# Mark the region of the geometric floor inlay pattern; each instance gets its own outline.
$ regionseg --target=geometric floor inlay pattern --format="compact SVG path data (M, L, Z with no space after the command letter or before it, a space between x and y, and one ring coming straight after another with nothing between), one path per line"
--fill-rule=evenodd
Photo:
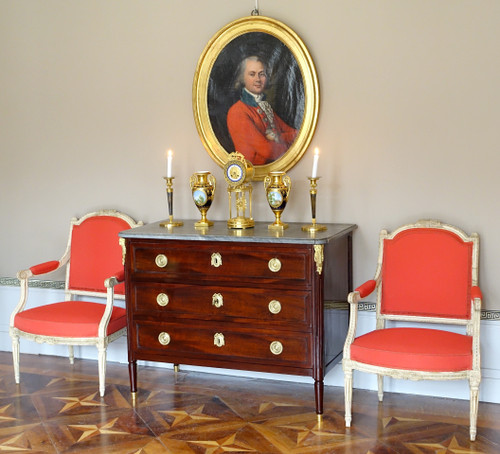
M21 385L15 385L11 352L0 352L0 453L49 453L220 454L231 453L292 454L326 453L383 454L419 453L424 454L500 453L500 405L479 402L477 441L469 441L469 405L467 401L385 393L384 402L379 403L375 392L353 390L353 427L344 427L343 388L325 387L323 421L319 423L315 413L313 385L182 371L176 373L170 369L138 366L139 388L134 406L129 391L128 364L107 363L106 392L102 399L98 392L97 361L77 360L72 366L66 358L21 355Z

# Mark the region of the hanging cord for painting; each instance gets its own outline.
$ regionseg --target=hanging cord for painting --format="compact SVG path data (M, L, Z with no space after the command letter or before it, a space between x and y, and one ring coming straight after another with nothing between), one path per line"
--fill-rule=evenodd
M259 0L255 0L255 7L253 11L251 13L252 16L258 16L259 14Z

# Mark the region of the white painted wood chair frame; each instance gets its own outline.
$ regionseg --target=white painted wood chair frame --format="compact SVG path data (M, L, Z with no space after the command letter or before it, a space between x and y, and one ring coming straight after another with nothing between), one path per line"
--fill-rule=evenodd
M416 380L452 380L467 379L470 387L470 439L475 441L477 429L478 401L479 387L481 379L480 358L480 331L481 297L471 297L471 318L466 320L431 317L421 317L393 315L385 315L381 313L381 296L382 278L381 274L383 260L384 240L393 238L404 230L416 228L424 228L443 229L454 233L465 242L472 242L472 286L478 286L479 242L479 237L475 232L469 236L461 230L455 227L436 220L421 220L414 224L409 224L401 227L389 234L385 229L381 231L379 239L379 251L377 268L373 279L376 281L377 298L376 311L376 329L384 329L387 321L421 322L439 324L465 325L467 335L472 336L473 360L472 369L453 372L433 372L387 368L366 364L351 360L350 355L350 348L356 336L358 312L358 304L361 299L359 291L352 292L347 296L350 307L350 315L349 326L344 347L342 364L344 373L345 399L345 420L347 428L351 426L352 416L352 404L353 370L377 374L378 390L378 400L383 401L383 377L388 376L392 378Z
M30 269L22 270L17 273L20 284L20 298L18 303L11 315L9 331L12 341L12 347L15 382L20 384L20 356L19 341L20 337L40 343L68 345L70 363L74 364L74 345L96 345L98 352L99 394L104 397L105 389L106 359L106 350L109 343L126 334L126 327L110 335L106 335L108 326L111 316L115 299L125 300L125 295L115 295L114 288L120 282L116 276L111 276L104 281L106 292L77 291L69 289L70 263L71 245L73 226L78 225L90 217L101 216L112 216L125 220L132 228L143 225L142 221L137 222L129 216L115 210L101 210L87 214L79 219L72 217L69 237L66 249L57 267L53 271L66 265L65 301L70 301L77 297L91 297L106 298L106 307L99 325L97 337L76 338L72 337L57 337L31 334L20 330L14 326L14 319L17 314L25 309L28 297L29 279L33 274Z

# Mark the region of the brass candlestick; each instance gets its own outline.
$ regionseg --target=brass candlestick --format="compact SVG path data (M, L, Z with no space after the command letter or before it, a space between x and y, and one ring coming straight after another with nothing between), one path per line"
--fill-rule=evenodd
M316 223L316 207L317 185L317 181L321 177L308 177L310 184L310 198L311 202L312 222L311 224L302 226L302 230L312 233L325 230L327 229L327 227Z
M173 217L173 181L174 177L164 177L166 184L166 188L168 207L169 216L169 220L161 223L160 224L161 227L171 228L184 225L182 221L175 221Z

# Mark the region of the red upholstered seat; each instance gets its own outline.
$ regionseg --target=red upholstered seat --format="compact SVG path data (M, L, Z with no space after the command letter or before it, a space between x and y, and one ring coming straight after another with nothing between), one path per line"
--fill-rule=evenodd
M351 346L351 360L382 367L398 369L447 372L452 371L459 371L472 368L472 337L443 330L420 328L388 328L370 332L355 339Z
M98 337L98 328L106 307L104 304L81 301L66 301L33 308L21 312L16 315L14 321L14 326L22 331L38 335L52 336L57 337ZM126 326L126 310L119 307L113 307L112 314L107 329L106 335L110 335Z

